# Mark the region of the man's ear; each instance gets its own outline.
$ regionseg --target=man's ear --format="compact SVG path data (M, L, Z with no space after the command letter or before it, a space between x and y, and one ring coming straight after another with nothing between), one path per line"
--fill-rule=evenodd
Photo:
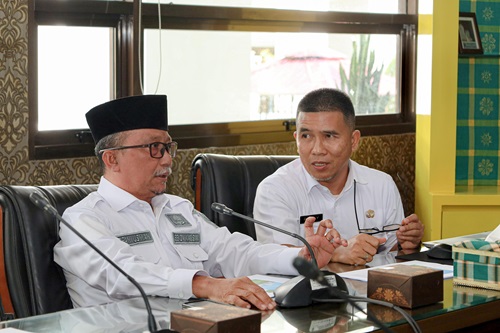
M361 134L359 130L355 130L352 132L351 139L351 143L352 151L356 151L359 145Z
M103 162L105 165L107 170L116 171L120 170L119 169L119 165L114 151L111 151L107 150L109 151L104 151L102 154L102 158Z
M298 134L297 131L294 131L293 135L296 143L296 150L299 155L299 149L298 145L299 145L297 138L298 138Z

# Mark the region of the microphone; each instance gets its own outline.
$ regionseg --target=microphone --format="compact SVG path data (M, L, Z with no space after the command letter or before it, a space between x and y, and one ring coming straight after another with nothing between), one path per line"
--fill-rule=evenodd
M307 260L301 257L296 257L293 261L293 265L301 275L310 280L315 281L328 288L333 295L346 301L349 301L349 296L344 293L338 289L338 283L337 279L341 279L345 286L345 288L340 288L346 290L347 288L345 281L343 281L341 277L334 273L331 275L325 275L325 272L320 270L315 266L310 264ZM332 282L336 284L332 286Z
M317 262L313 251L310 245L306 239L296 233L292 233L288 231L252 218L242 214L235 212L230 208L223 204L219 203L212 203L211 207L213 211L223 214L232 216L236 216L255 224L258 224L263 226L277 231L300 240L307 248L311 256L311 260L317 268Z
M291 308L308 306L320 299L330 298L327 288L323 286L313 285L309 279L305 279L304 276L296 276L281 285L274 290L275 298L275 302L282 307ZM261 225L301 240L305 245L311 255L311 263L305 259L301 258L305 263L306 261L311 268L311 272L320 272L324 275L331 276L332 281L343 293L348 293L348 289L344 280L335 273L327 271L323 272L318 269L317 264L312 248L305 238L299 235L277 227L235 212L231 209L220 203L212 203L211 207L215 212L227 215L239 217L252 223ZM301 275L303 274L299 271Z
M300 257L296 257L293 262L293 265L301 275L312 280L315 280L323 284L323 283L325 279L323 272L316 267L310 264L304 258Z
M157 331L157 325L148 299L145 292L138 282L134 279L113 261L100 250L70 224L65 220L62 217L54 207L43 197L37 192L32 192L29 197L30 199L36 206L52 215L81 239L95 251L110 264L128 279L139 291L144 301L148 316L148 328L151 333L174 332L170 330L163 330Z
M344 294L342 291L330 284L329 277L325 275L323 271L321 271L316 267L310 264L308 261L301 257L296 257L293 262L293 265L299 273L308 279L315 281L328 288L328 289L332 296L339 298L350 304L361 312L366 314L367 318L373 322L385 332L391 333L394 332L390 329L376 317L368 312L367 313L355 302L358 301L378 304L383 306L387 306L401 313L415 332L421 332L420 329L414 320L398 307L392 304L364 297L353 297L348 294ZM337 301L331 299L322 299L323 302Z

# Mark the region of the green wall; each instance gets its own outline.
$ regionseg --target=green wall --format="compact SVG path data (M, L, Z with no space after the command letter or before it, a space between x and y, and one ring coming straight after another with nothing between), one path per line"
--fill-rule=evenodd
M499 151L500 133L499 129L500 119L500 0L484 0L478 1L462 0L458 3L460 12L475 12L484 53L483 55L460 55L458 62L457 124L456 165L456 185L465 185L472 186L481 185L498 186L500 182L500 168Z

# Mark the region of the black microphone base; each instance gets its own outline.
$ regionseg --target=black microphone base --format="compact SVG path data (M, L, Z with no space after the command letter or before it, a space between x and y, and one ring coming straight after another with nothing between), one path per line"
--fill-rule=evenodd
M333 278L336 282L336 287L334 283L332 286L333 290L325 286L322 286L302 276L295 277L284 283L274 291L275 297L275 301L279 306L285 308L304 307L315 303L315 300L325 299L340 298L334 294L338 292L348 295L348 289L344 280L335 273L327 271L323 271L325 277L331 282Z

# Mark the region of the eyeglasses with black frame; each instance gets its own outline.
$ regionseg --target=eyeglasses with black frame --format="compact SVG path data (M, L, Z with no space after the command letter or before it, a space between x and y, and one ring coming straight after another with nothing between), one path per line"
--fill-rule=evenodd
M173 159L176 155L178 144L174 141L166 143L160 142L155 142L147 144L140 145L126 146L122 146L110 148L103 149L99 151L99 155L106 151L117 150L129 149L138 148L149 148L150 155L152 158L159 159L163 158L166 151Z
M381 230L375 227L371 228L367 228L361 229L359 225L359 223L356 204L356 180L353 180L354 184L354 208L357 225L359 233L372 235L380 233L397 231L402 226L399 224L393 224L385 225Z

